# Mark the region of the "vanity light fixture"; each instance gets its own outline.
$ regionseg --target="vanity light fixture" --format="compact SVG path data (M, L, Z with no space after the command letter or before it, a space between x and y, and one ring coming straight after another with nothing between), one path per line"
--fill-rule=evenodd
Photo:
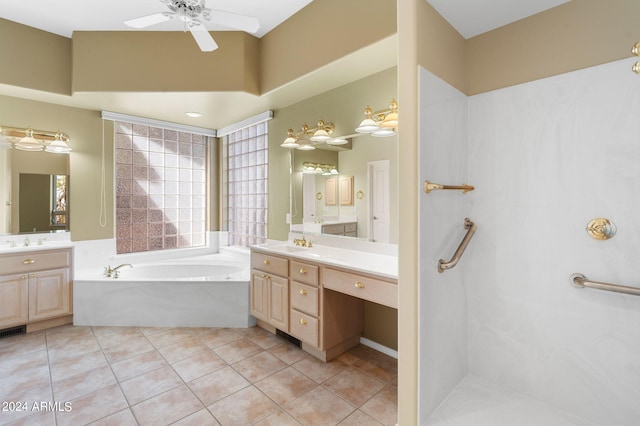
M318 163L304 162L302 172L305 174L314 174L331 175L335 175L339 174L336 167L333 165Z
M374 112L369 105L364 109L365 118L355 130L359 133L367 133L377 137L386 137L395 135L399 124L398 117L398 103L392 99L387 110L378 111Z
M335 128L334 124L330 122L326 124L321 118L315 128L310 128L306 123L302 126L300 131L294 133L294 129L288 129L288 133L287 137L280 146L280 147L288 149L311 150L317 149L314 145L317 142L327 142L333 139L331 136Z
M34 152L44 151L52 153L58 153L67 154L72 150L68 145L69 138L66 134L59 132L55 132L36 130L30 128L24 129L2 126L0 129L0 145L13 147L18 150Z

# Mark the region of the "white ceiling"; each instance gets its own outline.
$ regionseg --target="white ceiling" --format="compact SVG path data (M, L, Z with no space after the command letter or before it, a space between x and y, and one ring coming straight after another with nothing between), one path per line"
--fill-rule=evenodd
M331 64L272 93L256 96L245 93L77 93L70 96L59 95L0 84L0 94L82 108L110 111L210 128L220 128L269 109L277 109L396 65L397 36L393 36ZM0 17L67 37L77 30L98 31L129 31L134 30L122 23L126 20L163 11L167 8L158 0L0 0ZM426 0L466 38L507 24L568 1L561 0ZM207 0L206 7L257 17L261 28L255 36L261 37L311 2L313 0ZM171 21L151 27L152 30L182 30L178 22ZM183 114L189 111L198 111L204 115L200 118L189 118ZM229 29L207 23L207 28L212 31Z

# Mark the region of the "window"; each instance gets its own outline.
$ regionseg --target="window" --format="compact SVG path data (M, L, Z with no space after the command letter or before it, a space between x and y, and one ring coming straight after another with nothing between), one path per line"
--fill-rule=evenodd
M51 225L54 227L65 227L67 223L67 204L66 200L67 196L67 175L51 175Z
M227 192L226 203L226 219L229 236L229 245L246 246L265 242L267 237L267 214L268 126L266 121L229 133L226 137L226 188Z
M126 253L203 246L205 242L206 220L206 136L187 132L116 121L115 126L116 218L116 239L117 253Z

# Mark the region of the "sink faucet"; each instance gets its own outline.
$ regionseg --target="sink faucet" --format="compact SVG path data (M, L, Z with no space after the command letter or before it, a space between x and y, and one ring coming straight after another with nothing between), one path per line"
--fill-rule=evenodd
M23 244L23 247L29 247L30 245L30 241L28 237L25 237Z
M302 239L294 239L293 242L296 246L300 246L305 247L307 246L307 243L305 238L304 235Z
M109 266L105 267L103 275L107 277L119 278L119 269L125 266L132 267L134 267L132 265L128 263L124 263L114 268L112 268Z
M13 248L17 246L16 245L15 241L11 240L8 240L7 242L10 246L11 247Z

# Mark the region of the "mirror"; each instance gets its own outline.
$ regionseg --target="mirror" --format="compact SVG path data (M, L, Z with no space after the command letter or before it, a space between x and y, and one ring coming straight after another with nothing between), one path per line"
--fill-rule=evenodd
M308 151L292 150L291 195L292 216L291 225L291 232L319 233L334 235L356 237L373 241L397 243L397 214L395 210L397 203L397 194L391 193L390 188L395 187L397 156L396 150L397 137L378 138L367 135L351 138L351 145ZM306 174L302 172L304 162L336 165L339 175Z
M43 152L29 152L12 149L0 149L0 235L5 235L22 233L69 232L69 156Z

